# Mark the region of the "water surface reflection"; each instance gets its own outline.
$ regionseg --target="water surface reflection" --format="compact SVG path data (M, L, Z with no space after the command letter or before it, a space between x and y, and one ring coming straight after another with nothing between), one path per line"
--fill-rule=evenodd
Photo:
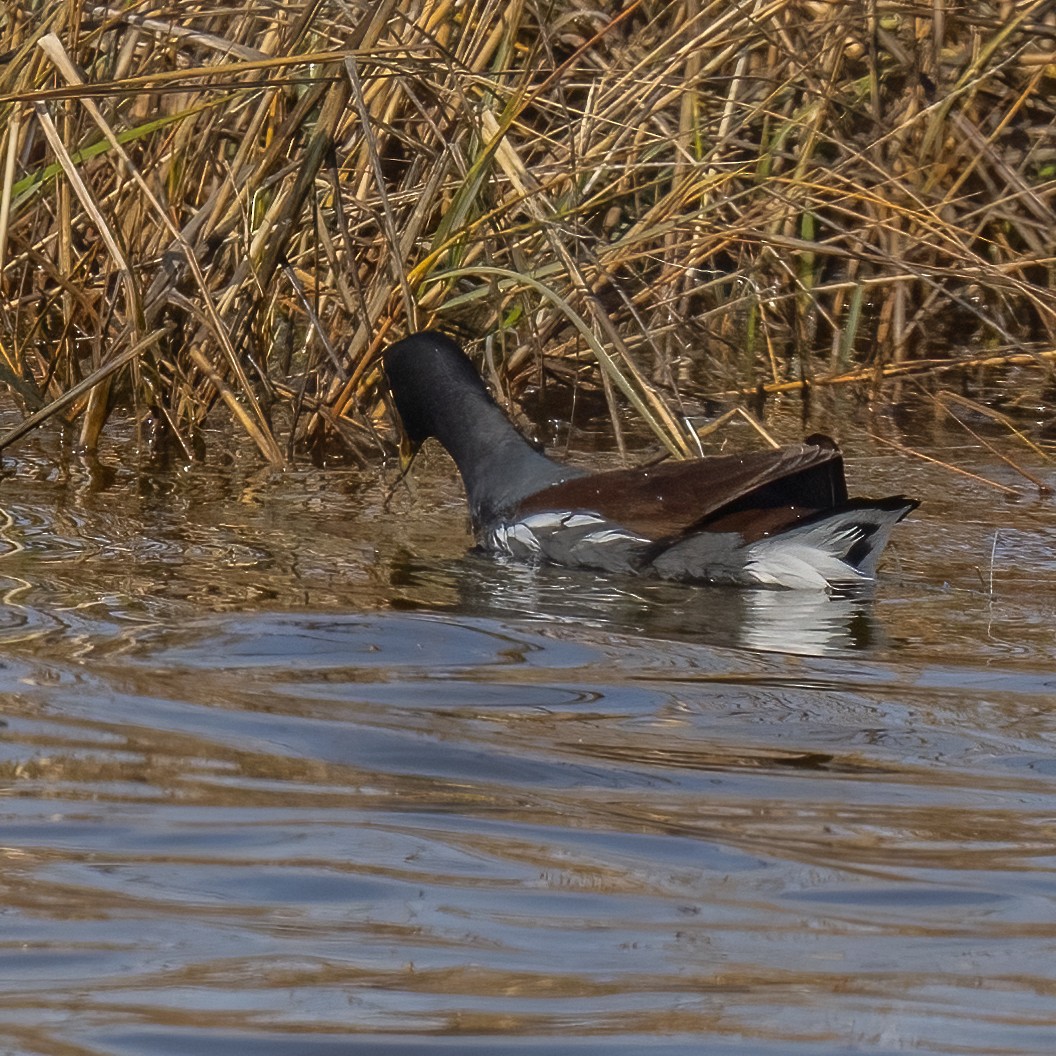
M120 476L105 494L34 476L24 467L5 482L0 745L0 1010L8 1051L51 1054L216 1053L690 1053L790 1056L907 1052L1049 1054L1056 1031L1056 691L1052 623L1056 590L1042 553L1056 535L1041 507L1003 508L972 525L927 510L908 526L897 564L875 599L722 591L503 565L466 555L460 495L443 471L418 480L428 524L355 474L293 474L281 481L236 470L173 482L163 502ZM998 568L991 596L975 570L993 527L1032 540L1032 590L1019 589L1012 566Z
M601 575L547 566L532 567L472 554L451 562L423 561L399 554L392 562L392 585L399 591L400 605L417 610L446 611L505 619L522 617L578 627L607 627L663 639L670 637L738 648L809 655L836 655L877 645L884 633L876 612L872 588L838 598L811 591L800 592L715 588L705 590L693 586L627 576Z

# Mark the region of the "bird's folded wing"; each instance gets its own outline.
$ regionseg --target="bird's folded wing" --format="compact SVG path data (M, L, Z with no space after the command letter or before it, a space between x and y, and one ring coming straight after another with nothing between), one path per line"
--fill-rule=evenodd
M754 510L772 510L792 508L822 510L848 501L841 454L835 444L830 441L790 446L776 450L736 455L721 455L690 461L666 463L643 468L613 470L570 479L539 490L520 502L513 514L518 518L549 510L590 511L651 540L667 539L705 527L710 518Z

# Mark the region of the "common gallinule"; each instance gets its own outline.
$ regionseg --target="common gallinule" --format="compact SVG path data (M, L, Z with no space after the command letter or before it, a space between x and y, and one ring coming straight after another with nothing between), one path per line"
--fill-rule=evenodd
M551 461L524 439L490 396L477 370L456 343L439 332L416 333L389 348L382 357L389 388L412 450L434 436L454 458L466 488L472 525L479 544L488 551L575 567L656 575L662 578L706 583L821 589L871 581L893 526L919 504L901 495L877 500L848 499L841 452L830 438L816 435L803 443L769 451L712 457L594 473Z

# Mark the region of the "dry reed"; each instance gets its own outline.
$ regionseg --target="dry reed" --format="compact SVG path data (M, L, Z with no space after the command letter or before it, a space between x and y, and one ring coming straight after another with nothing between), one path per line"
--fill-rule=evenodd
M1056 347L1056 93L1056 14L1048 0L962 4L900 0L683 0L612 5L596 0L313 0L233 6L68 0L9 0L0 14L0 379L32 416L16 435L61 412L92 449L116 408L135 416L145 441L195 452L207 414L227 412L273 464L339 447L360 459L377 448L377 353L387 341L426 325L485 338L509 385L537 376L543 361L565 378L599 378L611 406L626 398L674 454L694 450L680 411L680 396L899 376L931 364L1032 362L1044 378Z

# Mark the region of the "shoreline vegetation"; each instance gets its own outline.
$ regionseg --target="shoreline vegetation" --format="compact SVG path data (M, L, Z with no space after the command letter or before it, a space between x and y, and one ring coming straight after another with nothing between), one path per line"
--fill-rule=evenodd
M620 445L619 407L629 405L675 457L696 452L686 407L747 405L770 394L834 385L880 386L913 375L941 379L1015 365L1036 394L1051 392L1056 354L1056 12L1049 0L955 4L946 0L550 1L446 0L216 4L10 0L0 14L0 381L27 416L0 449L59 415L92 451L112 419L133 417L151 451L198 457L207 415L227 414L275 466L305 455L368 462L389 448L390 429L378 383L382 347L413 330L435 326L473 344L492 379L515 394L529 384L592 390L606 401Z

